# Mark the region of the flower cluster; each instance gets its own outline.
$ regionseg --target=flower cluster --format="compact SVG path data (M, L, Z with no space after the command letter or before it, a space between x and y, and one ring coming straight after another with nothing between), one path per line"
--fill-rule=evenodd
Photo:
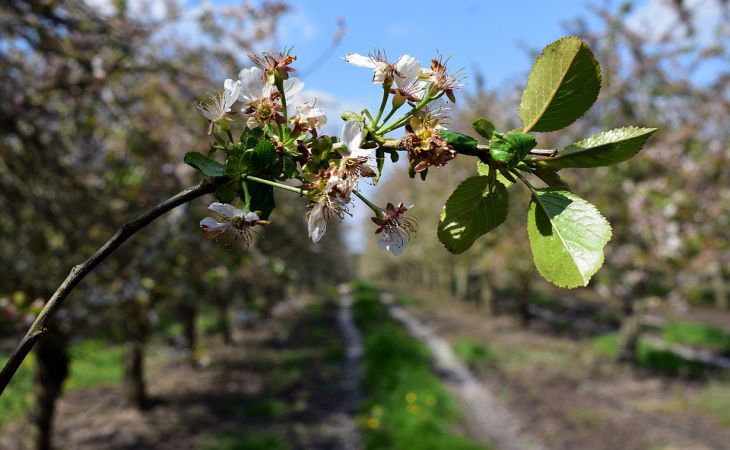
M215 137L209 156L219 151L226 155L222 164L208 156L200 155L191 164L207 175L216 176L225 173L227 188L216 194L219 200L208 207L219 217L205 217L200 224L205 237L215 240L228 235L248 246L253 238L252 230L267 224L273 206L272 189L277 188L295 192L308 199L307 218L309 236L315 243L324 236L329 223L349 215L353 197L357 197L373 210L380 247L398 256L418 229L415 220L407 215L409 208L402 203L389 203L383 209L369 200L359 191L359 183L366 179L376 183L382 172L385 152L405 151L410 161L411 172L424 174L430 166L441 167L458 154L440 134L448 109L445 99L455 101L454 92L461 84L461 76L449 74L442 57L435 58L429 67L423 67L415 57L405 54L391 63L383 50L366 56L352 53L343 58L347 63L373 70L372 83L383 87L380 109L373 115L366 109L359 113L349 112L342 115L345 121L339 138L323 134L322 129L328 123L326 114L313 103L301 103L292 108L297 95L305 85L293 75L296 56L287 50L250 56L253 66L240 71L237 80L225 79L221 93L211 96L208 102L196 106L209 123L208 133ZM402 127L406 132L401 140L390 138L388 134ZM393 118L406 104L409 109L399 117ZM234 138L233 129L238 124L240 137ZM242 204L238 206L230 204L237 196Z

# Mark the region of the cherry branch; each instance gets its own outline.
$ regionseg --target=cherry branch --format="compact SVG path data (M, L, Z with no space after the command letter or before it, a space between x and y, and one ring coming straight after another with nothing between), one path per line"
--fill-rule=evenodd
M73 267L67 277L45 305L0 372L0 396L21 364L35 344L47 332L46 323L55 311L59 309L65 299L82 280L128 239L148 225L157 218L177 207L203 195L214 192L221 182L216 180L206 180L197 185L186 189L158 204L145 213L133 220L123 224L117 232L88 259L81 264Z

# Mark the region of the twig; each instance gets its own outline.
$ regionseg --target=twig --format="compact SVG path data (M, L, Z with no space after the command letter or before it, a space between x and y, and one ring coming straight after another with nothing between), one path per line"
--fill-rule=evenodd
M73 267L69 274L40 312L26 334L17 346L0 373L0 396L19 367L35 344L46 332L46 324L51 315L60 307L63 301L84 278L129 238L148 225L157 218L178 206L186 203L205 194L214 192L221 182L214 180L206 180L195 186L184 190L157 205L137 218L122 225L120 229L86 261L79 265Z

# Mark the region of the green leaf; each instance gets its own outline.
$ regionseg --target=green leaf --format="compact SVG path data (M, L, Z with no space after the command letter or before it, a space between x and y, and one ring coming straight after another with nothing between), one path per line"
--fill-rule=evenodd
M492 134L495 130L494 124L490 121L480 116L472 125L475 131L483 137L487 139L491 139Z
M500 183L496 183L493 192L489 192L489 178L485 176L475 176L467 179L458 186L447 201L442 211L437 231L438 238L451 253L462 253L471 247L477 238L496 228L505 221L508 209L508 196L506 188Z
M596 273L603 263L604 257L603 249L611 236L611 228L608 222L593 205L566 190L558 188L537 189L533 194L529 209L527 226L530 243L536 267L544 278L559 287L571 288L587 285L591 277Z
M534 137L528 134L518 133L512 133L505 135L501 133L493 133L489 146L489 151L493 159L504 163L509 167L513 167L523 160L536 145L536 141Z
M226 175L226 169L221 163L199 152L187 152L184 157L184 162L189 165L198 170L205 175L211 177L217 177Z
M475 139L464 134L448 130L441 130L440 134L446 141L449 144L459 153L467 155L476 155L478 151L477 147L478 143Z
M251 175L257 175L271 172L278 159L278 154L272 143L267 140L259 141L254 148L244 152L244 160L247 167L247 173Z
M555 169L568 168L585 168L605 166L619 163L629 159L638 153L651 135L655 132L656 128L625 127L603 132L571 145L559 151L557 156L540 161L540 165Z
M600 67L588 45L576 37L564 37L548 45L532 67L519 109L519 114L522 120L524 132L533 131L547 132L561 129L569 125L584 114L597 99L601 83L601 74Z
M250 181L243 181L246 183L251 199L250 210L260 212L259 217L264 220L268 219L275 206L274 195L274 190L272 186Z
M489 176L489 167L488 165L477 160L477 171L479 175L484 176ZM513 183L513 182L504 177L500 172L497 172L496 179L508 189Z
M217 188L214 194L214 197L221 202L226 203L231 203L235 197L238 192L239 188L239 184L237 180L231 180Z

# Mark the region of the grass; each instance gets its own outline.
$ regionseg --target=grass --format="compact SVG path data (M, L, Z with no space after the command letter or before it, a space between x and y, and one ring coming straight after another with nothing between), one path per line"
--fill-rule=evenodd
M233 432L220 435L210 435L205 438L199 448L202 450L290 450L291 446L286 440L273 433L262 431L254 433L240 431L242 432Z
M730 383L722 383L716 382L710 384L699 392L692 400L699 408L713 416L720 426L726 427L730 428Z
M681 375L698 376L706 373L709 367L701 363L687 360L671 352L654 348L646 341L640 340L637 348L636 363L640 366L670 375ZM611 358L616 358L618 354L619 342L619 335L615 332L601 335L593 339L591 343L592 347L600 353Z
M495 355L489 349L470 339L463 338L455 341L452 345L455 353L470 366L482 365L486 365L494 361Z
M430 364L430 353L426 347L407 333L401 326L389 318L384 306L379 302L377 290L359 283L356 287L356 297L353 309L356 321L364 333L365 353L363 364L363 384L366 394L361 411L360 420L364 428L364 441L366 450L398 450L402 449L417 450L484 450L483 446L453 432L452 428L459 419L456 404L433 373Z
M65 392L96 386L111 386L119 384L122 378L123 347L107 344L101 340L89 339L72 345L70 349L71 362L69 378L65 382L64 388ZM8 387L0 398L0 426L26 413L33 404L33 376L35 361L33 353L23 363Z
M716 350L730 353L730 334L725 333L722 329L709 325L694 322L682 321L678 321L667 324L663 329L662 334L663 338L669 342L698 347L704 347L711 350Z

